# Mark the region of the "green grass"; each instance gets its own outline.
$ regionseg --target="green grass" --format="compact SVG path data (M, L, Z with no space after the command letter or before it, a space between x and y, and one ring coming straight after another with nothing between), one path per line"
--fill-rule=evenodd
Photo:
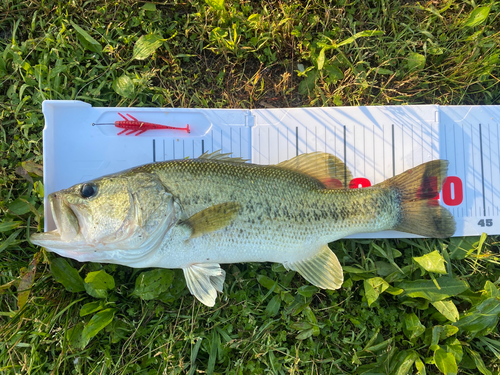
M0 286L0 374L52 374L263 373L360 374L453 373L456 363L460 374L500 374L500 338L496 324L500 314L498 237L443 240L339 241L331 245L346 269L344 288L338 291L321 291L277 264L238 264L225 266L227 277L224 292L213 309L201 305L187 292L181 272L173 271L150 273L119 266L66 262L30 244L28 235L43 228L43 188L41 175L43 118L40 105L44 99L79 99L96 106L135 106L240 108L407 104L500 104L500 27L498 2L449 0L422 3L395 0L226 2L222 0L157 2L0 1ZM152 281L162 279L156 291L141 286L140 280ZM432 257L432 269L419 266L419 256ZM435 281L445 292L444 303L437 303Z

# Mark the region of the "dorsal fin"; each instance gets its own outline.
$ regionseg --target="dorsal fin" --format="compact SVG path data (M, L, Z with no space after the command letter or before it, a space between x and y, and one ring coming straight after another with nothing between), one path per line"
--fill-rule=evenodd
M305 174L318 180L324 184L326 189L342 189L347 187L352 178L352 174L347 168L344 162L343 162L338 158L330 154L322 152L312 152L314 153L302 154L297 156L289 160L277 164L277 166L300 172Z
M240 163L244 163L248 161L248 159L244 159L240 157L233 157L229 156L233 153L222 153L221 150L217 150L217 151L210 153L207 151L201 155L200 154L199 159L223 161L228 162Z

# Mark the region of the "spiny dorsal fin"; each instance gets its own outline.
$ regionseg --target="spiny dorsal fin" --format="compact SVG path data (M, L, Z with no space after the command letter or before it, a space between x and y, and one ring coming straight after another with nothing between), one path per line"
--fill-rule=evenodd
M330 154L322 152L313 152L315 153L301 154L291 159L277 164L277 166L303 173L320 181L324 184L326 189L342 189L347 187L353 176L344 163L338 158Z
M244 163L248 161L248 159L244 159L240 157L231 157L232 153L222 153L221 150L217 150L217 151L210 153L208 151L199 156L199 159L212 160L213 160L238 163Z
M190 230L190 238L194 238L223 228L229 225L237 217L241 204L234 202L228 202L209 207L193 215L186 220L181 222L179 225L185 227Z
M301 260L293 262L286 262L282 264L286 267L285 268L299 272L304 278L314 285L320 288L334 290L340 288L344 280L342 267L339 262L337 257L330 249L327 244L325 244L319 248L317 253L311 257Z

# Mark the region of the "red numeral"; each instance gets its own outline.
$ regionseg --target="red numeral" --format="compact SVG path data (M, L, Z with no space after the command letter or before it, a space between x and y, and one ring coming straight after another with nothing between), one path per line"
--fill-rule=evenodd
M350 189L358 188L369 187L371 186L371 183L368 179L364 178L355 178L350 181L349 186Z
M455 176L448 176L445 180L442 189L443 201L446 205L451 206L456 206L461 204L463 200L463 185L462 181L459 177Z
M461 179L456 176L448 176L445 180L442 187L442 196L444 204L451 206L459 206L463 201L463 184ZM416 195L421 199L439 199L439 195L437 192L437 179L434 177L423 182ZM350 189L369 187L371 186L371 182L365 178L359 177L351 180L349 184Z

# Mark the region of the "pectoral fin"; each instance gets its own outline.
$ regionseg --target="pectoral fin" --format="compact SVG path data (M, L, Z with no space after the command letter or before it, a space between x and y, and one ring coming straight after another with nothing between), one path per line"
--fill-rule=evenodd
M210 207L195 214L186 220L181 222L179 225L183 227L191 233L190 238L194 238L223 228L229 225L236 217L240 209L241 205L235 202L227 202Z
M217 291L222 293L223 289L223 283L225 279L225 271L216 263L200 263L198 264L193 264L183 269L187 285L190 292L201 302L207 306L211 307L214 306L217 295Z
M325 245L320 248L316 254L311 257L297 261L284 263L284 265L287 269L297 271L308 281L319 288L326 289L336 289L340 288L343 282L343 273L342 268L335 254L330 249L326 243Z

